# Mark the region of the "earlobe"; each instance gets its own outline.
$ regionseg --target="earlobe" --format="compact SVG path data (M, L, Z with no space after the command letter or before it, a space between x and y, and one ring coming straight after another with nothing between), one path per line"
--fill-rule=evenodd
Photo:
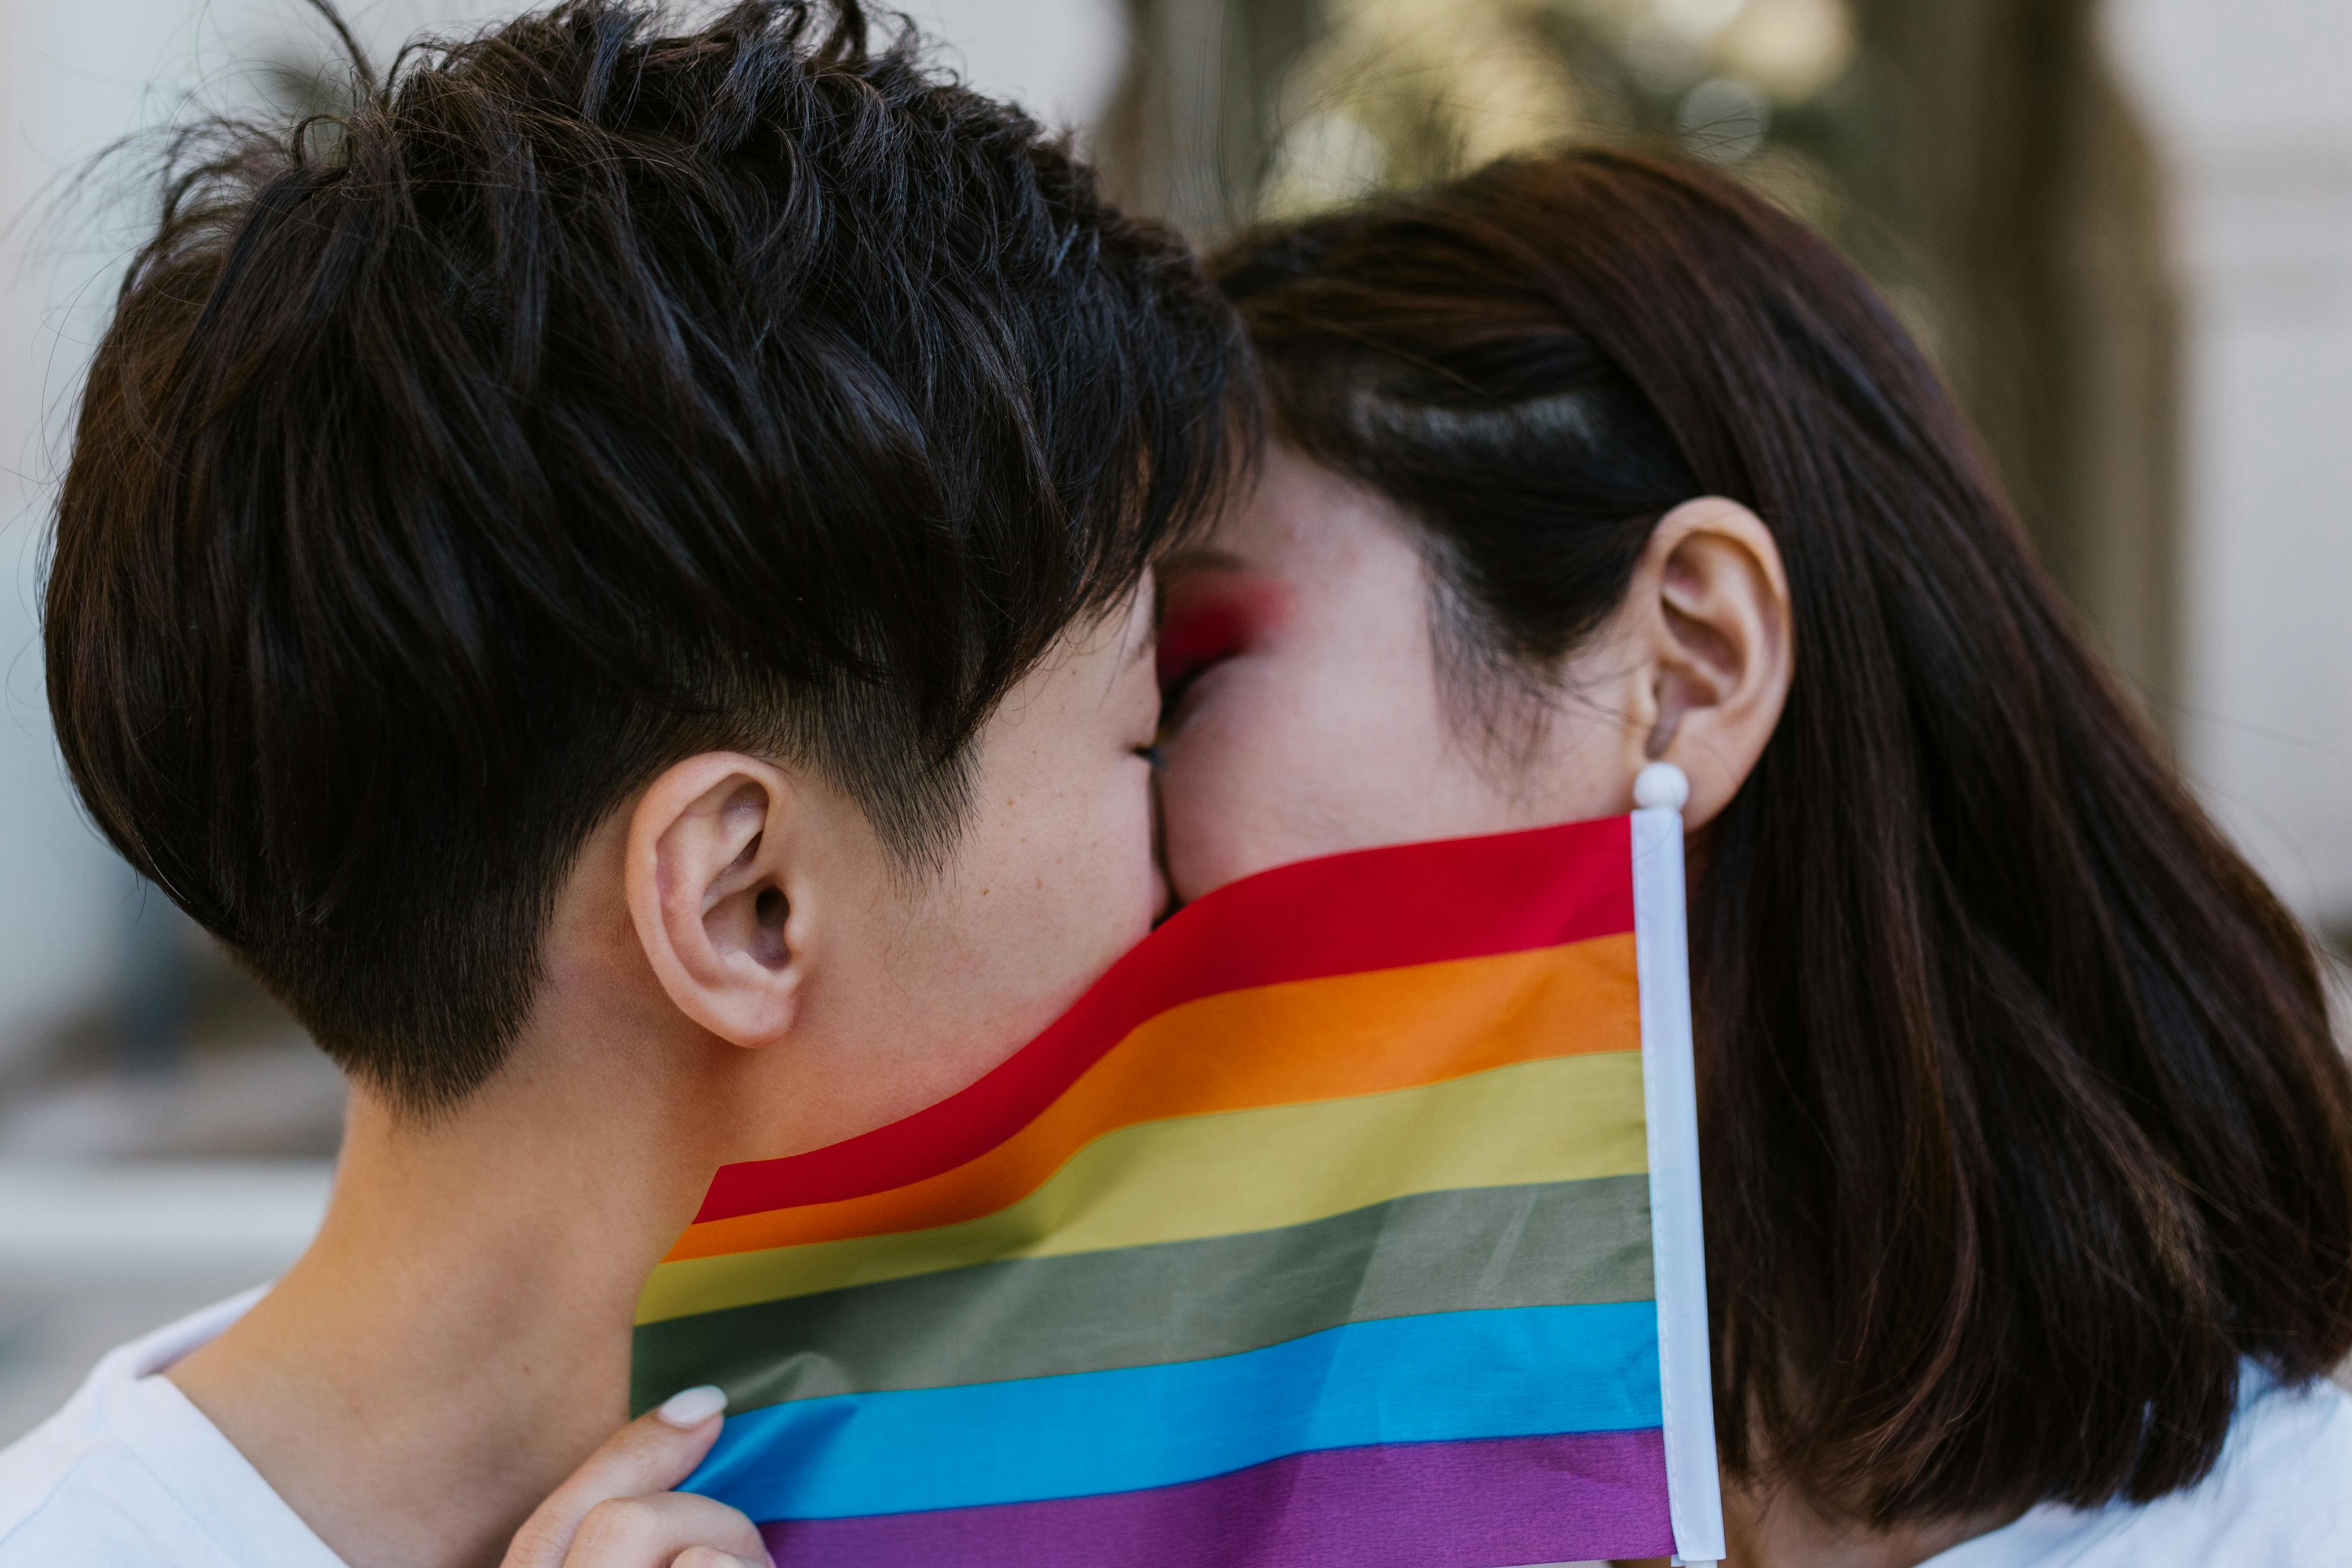
M789 872L793 788L789 779L774 766L735 753L709 753L688 758L666 770L641 797L631 813L627 850L627 904L638 940L658 981L681 1013L709 1032L743 1047L768 1045L791 1029L803 977L792 937L793 910Z
M1634 575L1633 591L1648 646L1641 760L1675 762L1690 779L1685 822L1698 828L1727 806L1758 762L1778 723L1793 674L1792 622L1785 570L1773 535L1752 511L1734 501L1710 496L1685 503L1660 520Z

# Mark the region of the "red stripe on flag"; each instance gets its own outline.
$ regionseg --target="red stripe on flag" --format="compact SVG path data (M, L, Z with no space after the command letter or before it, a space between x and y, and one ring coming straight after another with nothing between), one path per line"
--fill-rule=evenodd
M1153 1015L1202 997L1247 988L1551 946L1633 929L1629 818L1618 817L1505 835L1352 852L1274 869L1215 891L1180 912L1124 957L1038 1037L969 1087L919 1112L860 1135L799 1155L721 1167L696 1217L696 1224L788 1207L852 1198L930 1177L982 1154L1031 1121L1131 1030Z

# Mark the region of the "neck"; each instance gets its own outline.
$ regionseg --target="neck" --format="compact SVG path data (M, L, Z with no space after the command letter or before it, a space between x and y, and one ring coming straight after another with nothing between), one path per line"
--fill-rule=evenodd
M643 1085L569 1082L562 1093L533 1092L558 1079L515 1063L446 1124L420 1127L356 1090L334 1197L314 1245L245 1319L168 1375L352 1568L449 1568L496 1562L520 1520L625 1418L633 1304L646 1274L689 1219L711 1169L678 1117L646 1116Z

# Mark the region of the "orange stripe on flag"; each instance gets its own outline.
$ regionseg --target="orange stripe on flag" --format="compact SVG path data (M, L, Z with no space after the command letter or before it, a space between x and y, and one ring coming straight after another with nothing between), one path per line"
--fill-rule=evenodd
M1520 1061L1640 1048L1634 938L1629 932L1549 948L1259 987L1195 999L1139 1024L1039 1116L988 1152L937 1176L873 1195L708 1221L690 1227L667 1257L671 1261L927 1228L990 1215L1034 1193L1077 1151L1106 1134L1140 1122L1372 1094L1441 1082Z

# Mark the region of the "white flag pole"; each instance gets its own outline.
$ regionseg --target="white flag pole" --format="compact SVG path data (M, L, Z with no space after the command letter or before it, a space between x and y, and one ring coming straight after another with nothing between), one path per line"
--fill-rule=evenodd
M1671 762L1644 766L1634 781L1632 844L1645 1114L1664 1445L1675 1565L1718 1563L1725 1552L1713 1411L1687 953L1682 809L1688 798L1688 779Z

